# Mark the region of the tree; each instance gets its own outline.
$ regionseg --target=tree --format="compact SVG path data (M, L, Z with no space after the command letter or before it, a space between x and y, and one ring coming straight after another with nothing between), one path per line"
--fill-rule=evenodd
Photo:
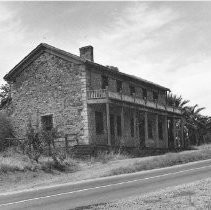
M204 143L204 135L206 134L207 130L207 125L209 121L210 117L201 115L200 112L205 109L204 107L200 108L199 109L197 104L193 106L188 106L183 109L183 114L186 120L186 124L189 132L191 144L194 144L199 145L202 143Z
M11 100L10 91L10 85L8 84L4 84L6 85L2 85L0 88L0 109L2 109L8 105Z
M169 106L173 106L178 108L182 108L181 109L185 107L186 104L190 102L189 100L183 100L182 96L178 96L175 94L169 93L167 96L167 103Z
M178 96L171 93L167 95L167 103L169 106L173 106L181 109L182 111L183 116L185 119L184 129L187 133L188 132L189 139L191 144L195 144L200 145L198 144L204 143L204 135L206 134L207 128L207 124L210 118L211 117L201 115L200 112L205 109L204 107L200 108L199 108L197 104L193 106L188 106L186 105L190 102L189 100L185 100L180 96ZM186 141L188 140L187 138Z

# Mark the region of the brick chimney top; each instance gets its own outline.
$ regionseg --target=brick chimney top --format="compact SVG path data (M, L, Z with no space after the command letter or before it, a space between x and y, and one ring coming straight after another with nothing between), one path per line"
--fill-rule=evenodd
M93 47L91 46L87 46L79 48L80 53L80 57L91 61L93 62L94 61L93 52Z

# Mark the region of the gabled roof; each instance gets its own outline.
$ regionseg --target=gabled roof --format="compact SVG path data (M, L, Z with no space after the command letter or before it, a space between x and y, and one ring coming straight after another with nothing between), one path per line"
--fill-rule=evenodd
M87 63L90 65L92 65L100 68L104 70L112 73L113 74L120 75L124 77L126 77L133 80L144 83L145 84L159 88L166 91L170 91L170 89L160 85L144 79L133 75L128 74L118 71L111 70L111 69L107 67L97 63L91 62L93 61L86 60L86 64Z
M76 60L83 62L85 62L85 59L81 58L80 57L65 51L47 44L45 43L41 43L17 64L9 73L4 76L4 78L6 81L10 81L13 77L17 75L21 68L30 60L36 55L43 51L48 50L48 51L54 53L52 52L59 54L57 55L69 57Z
M16 77L24 68L27 63L37 55L42 52L47 50L49 52L56 53L56 55L61 57L64 58L70 58L75 60L81 63L83 63L97 67L105 71L110 72L114 74L123 76L133 80L139 81L151 86L154 86L161 89L166 91L170 91L171 90L165 87L144 79L118 71L114 71L107 67L102 65L85 59L80 57L80 56L75 55L60 49L52 46L45 43L41 43L17 64L9 73L4 76L4 79L7 81L12 81L12 79Z

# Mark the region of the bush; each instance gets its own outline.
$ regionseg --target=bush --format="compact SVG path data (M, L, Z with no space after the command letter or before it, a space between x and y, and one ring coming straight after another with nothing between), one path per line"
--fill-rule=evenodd
M9 172L14 172L37 171L42 170L46 172L51 173L56 170L56 171L69 172L74 172L80 170L80 166L78 162L75 160L71 158L67 157L65 157L60 164L57 164L51 157L47 157L41 156L39 159L39 163L36 162L31 159L26 155L24 155L14 147L10 147L0 154L0 175L2 174L6 174Z
M13 131L11 123L7 115L2 111L0 111L0 151L1 151L8 147L9 145L9 141L5 139L8 138L13 137Z

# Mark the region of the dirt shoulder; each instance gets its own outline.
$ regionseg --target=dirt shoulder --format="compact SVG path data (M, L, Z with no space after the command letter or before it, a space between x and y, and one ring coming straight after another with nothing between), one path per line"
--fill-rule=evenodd
M125 200L119 200L115 202L104 204L99 204L83 208L84 209L101 209L120 210L126 209L124 210L130 209L137 210L135 209L150 210L164 209L168 210L177 209L203 210L211 210L211 178L203 180L192 183L164 189L157 192L149 193L141 196L131 197Z

